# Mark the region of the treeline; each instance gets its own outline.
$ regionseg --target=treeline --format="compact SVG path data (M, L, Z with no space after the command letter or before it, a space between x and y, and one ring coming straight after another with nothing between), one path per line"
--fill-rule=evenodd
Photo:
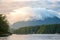
M14 30L14 33L17 34L56 34L56 33L60 34L60 24L48 24L50 25L46 25L34 26L30 26L24 27Z

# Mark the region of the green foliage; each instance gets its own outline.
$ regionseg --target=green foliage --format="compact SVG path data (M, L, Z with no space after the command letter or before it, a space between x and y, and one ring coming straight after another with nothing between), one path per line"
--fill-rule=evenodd
M14 33L19 34L53 34L57 33L60 34L60 24L48 24L50 25L45 25L35 26L23 27L18 29L14 31Z
M0 35L3 34L9 33L8 32L9 30L9 26L7 20L6 21L6 16L5 16L2 14L0 14Z

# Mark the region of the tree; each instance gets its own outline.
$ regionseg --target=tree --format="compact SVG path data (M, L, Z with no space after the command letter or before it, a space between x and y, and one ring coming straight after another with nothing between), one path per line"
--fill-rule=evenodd
M8 30L9 32L9 27L8 23L6 19L6 16L2 14L0 14L0 36L1 34L5 34L9 33Z

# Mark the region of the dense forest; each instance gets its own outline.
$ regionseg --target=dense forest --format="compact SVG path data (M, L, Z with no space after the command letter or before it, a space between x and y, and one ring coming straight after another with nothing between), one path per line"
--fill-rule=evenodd
M45 25L33 26L29 26L20 28L15 30L14 31L15 34L57 34L55 33L60 34L60 24L47 24Z

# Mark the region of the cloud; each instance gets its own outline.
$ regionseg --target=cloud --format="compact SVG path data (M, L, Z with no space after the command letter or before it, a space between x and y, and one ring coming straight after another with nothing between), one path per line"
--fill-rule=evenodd
M1 0L1 2L9 2L7 3L12 2L18 2L21 1L19 2L24 1L38 1L36 0Z
M60 1L60 0L47 0L45 1L49 1L54 3L58 1Z
M17 8L29 6L30 7L43 7L53 9L53 7L55 11L56 7L59 7L60 7L59 5L60 5L59 2L60 4L60 1L58 0L29 0L31 1L24 0L26 1L22 0L24 1L20 0L1 0L0 3L0 12L2 13L6 12L6 13L12 10ZM59 12L59 9L58 10Z
M19 21L25 21L30 20L30 17L33 16L34 16L32 12L30 12L30 8L20 8L18 9L17 9L12 12L9 13L11 14L7 14L7 18L11 24L12 23ZM31 13L31 14L30 15L30 13Z
M36 0L12 0L15 1L38 1Z
M52 17L51 18L55 16L56 16L60 18L60 14L59 13L59 17L58 14L56 14L59 10L60 13L59 7L60 7L59 4L60 6L59 2L60 4L60 0L1 0L0 3L0 13L6 13L7 17L7 18L11 24L12 24L18 21L28 21L29 20L30 21L35 19L36 20L43 20L48 17ZM39 7L45 7L43 8L38 8ZM51 10L47 10L49 9L53 9ZM34 8L35 6L36 8ZM47 7L48 9L46 9ZM53 11L54 9L55 11ZM55 12L56 10L57 12ZM25 2L22 2L23 1ZM32 7L33 7L33 8L32 9ZM17 10L17 8L18 8L18 9ZM8 13L9 13L9 14L8 15Z
M56 12L60 11L59 9L60 5L59 7L60 3L59 5L60 1L56 0L42 0L32 1L34 0L28 1L23 1L23 2L20 0L21 1L15 0L17 2L15 2L12 0L1 0L0 3L0 13L8 13L13 10L17 8L24 7L28 7L26 6L33 7L42 7L54 10L58 11ZM53 1L53 2L52 3L52 1ZM8 3L7 4L7 2L8 2Z
M44 20L46 18L50 17L51 18L55 17L55 16L59 18L60 16L58 16L58 15L55 11L46 9L47 8L35 8L27 7L23 7L18 9L13 10L13 12L8 13L10 14L6 14L7 16L7 18L10 23L11 24L12 24L19 21L26 21L39 20Z
M53 2L53 3L57 1L60 1L60 0L1 0L1 2L9 2L7 3L12 2L17 2L21 1L19 2L24 1L40 1L38 2L42 1L40 2L48 1Z

